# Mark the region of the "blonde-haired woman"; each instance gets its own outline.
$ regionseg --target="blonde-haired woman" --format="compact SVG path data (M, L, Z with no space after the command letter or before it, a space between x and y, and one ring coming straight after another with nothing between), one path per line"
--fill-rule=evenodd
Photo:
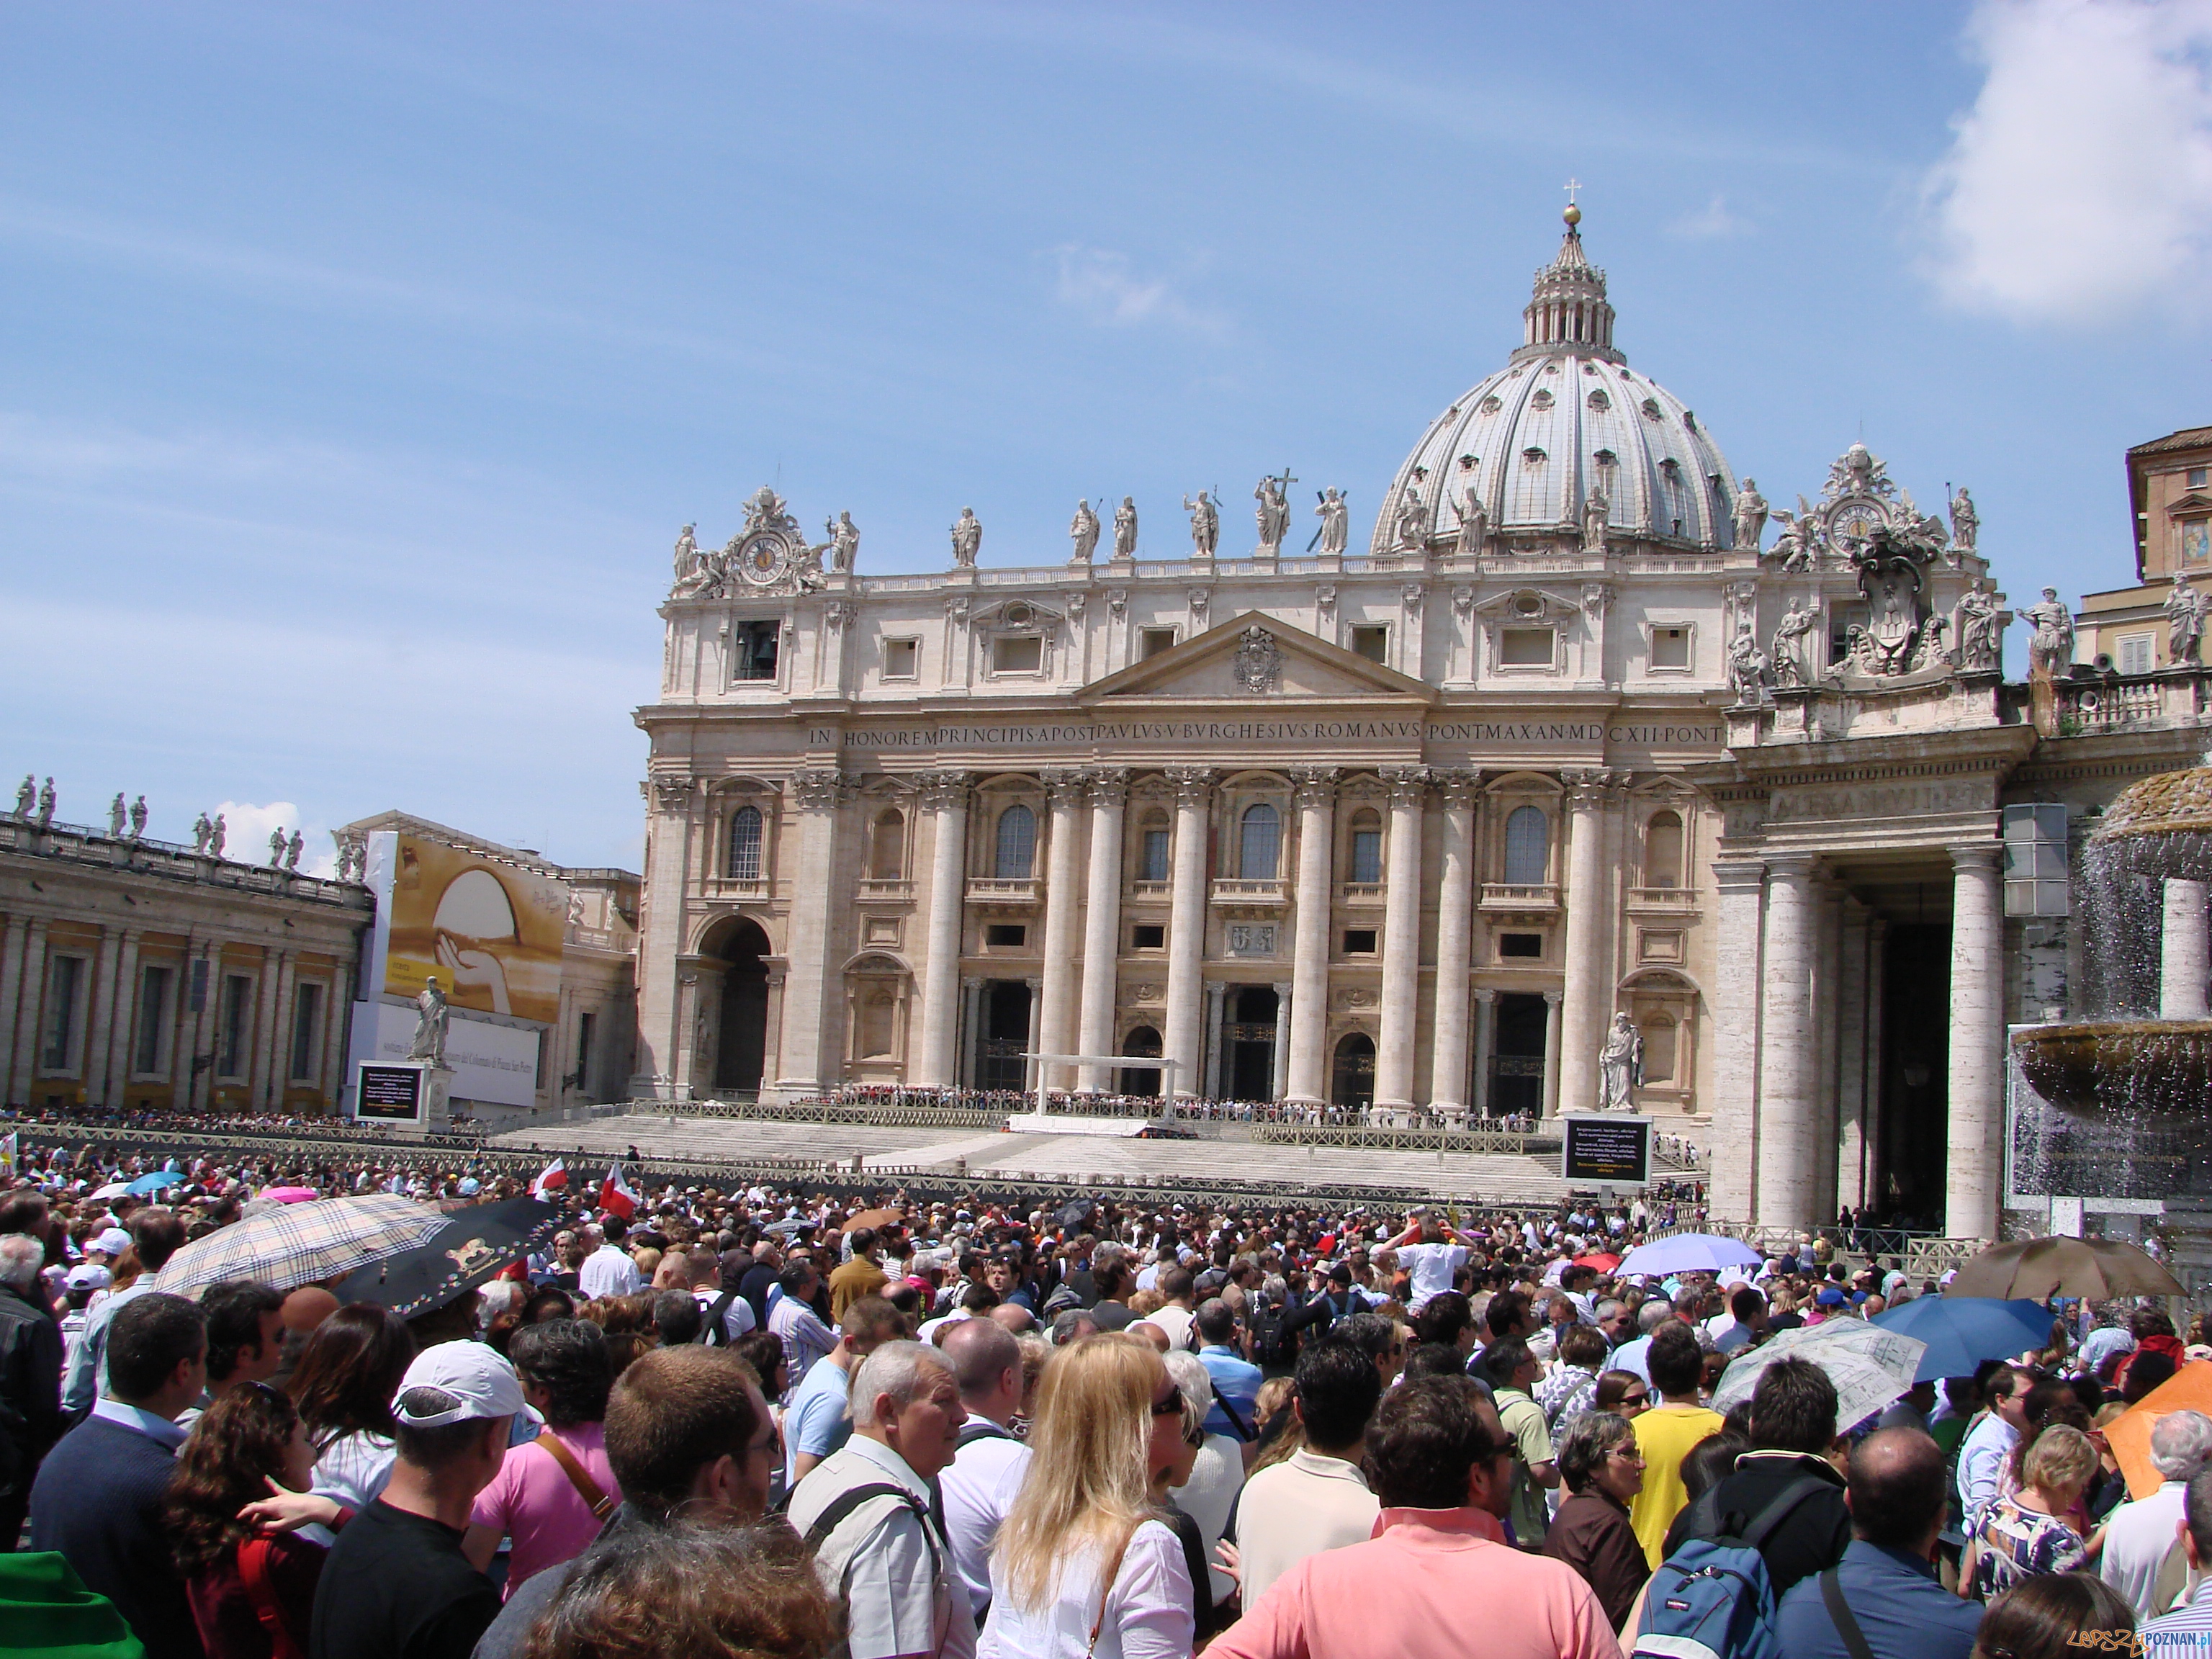
M1149 1492L1153 1472L1185 1453L1183 1395L1150 1346L1110 1333L1085 1338L1057 1353L1045 1370L1028 1443L1033 1455L1016 1503L1000 1528L990 1560L992 1602L977 1650L981 1659L1188 1659L1194 1638L1192 1583L1180 1539L1153 1508Z

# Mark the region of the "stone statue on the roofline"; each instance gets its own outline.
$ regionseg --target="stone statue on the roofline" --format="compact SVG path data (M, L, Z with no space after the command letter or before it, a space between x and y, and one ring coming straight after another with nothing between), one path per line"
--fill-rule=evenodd
M1738 549L1758 550L1770 512L1769 502L1758 491L1754 479L1747 477L1733 506L1733 544Z
M212 820L207 849L211 855L220 859L223 856L227 840L227 823L225 815L219 811Z
M1218 539L1218 512L1208 492L1201 489L1195 502L1185 495L1182 505L1190 515L1194 556L1210 559L1215 556Z
M1069 529L1073 547L1069 561L1071 564L1089 565L1092 561L1101 532L1101 526L1097 515L1090 507L1086 497L1079 500Z
M1616 1012L1600 1054L1600 1110L1633 1111L1633 1088L1644 1083L1644 1043L1627 1012Z
M143 837L149 817L144 796L141 793L134 799L129 812L130 838L135 841Z
M1322 521L1316 539L1322 555L1336 556L1345 553L1348 540L1348 508L1344 494L1334 486L1320 493L1320 500L1316 511Z
M958 519L951 528L951 534L955 565L958 568L972 568L976 564L982 533L981 524L971 507L963 507Z
M1126 495L1114 516L1114 557L1121 561L1135 556L1138 542L1139 519L1132 496Z
M19 819L28 820L35 811L37 794L34 775L27 775L18 789L14 816Z
M123 839L128 816L125 793L118 792L112 799L109 811L108 836L112 839Z

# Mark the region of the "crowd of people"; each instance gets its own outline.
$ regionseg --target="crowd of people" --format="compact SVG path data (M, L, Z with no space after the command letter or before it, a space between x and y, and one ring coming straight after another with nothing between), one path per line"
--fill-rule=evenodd
M158 1286L178 1254L301 1185L333 1197L390 1188L389 1165L216 1155L178 1159L155 1204L111 1191L135 1170L87 1151L25 1146L0 1198L0 1600L77 1650L231 1659L532 1658L678 1653L815 1656L1427 1656L1464 1651L1601 1659L1631 1651L2026 1659L2212 1628L2212 1420L2168 1413L2150 1437L2160 1490L2130 1501L2106 1426L2206 1350L2154 1308L2057 1306L2043 1346L1905 1392L1866 1421L1843 1423L1830 1374L1800 1358L1768 1358L1742 1406L1712 1409L1723 1372L1785 1330L1867 1317L1939 1285L1813 1245L1733 1273L1624 1277L1618 1259L1670 1215L1638 1204L1462 1212L1086 1202L1047 1211L977 1191L957 1202L635 1182L556 1190L536 1247L449 1300L406 1318L322 1285ZM461 1154L398 1182L427 1203L507 1199L519 1184Z

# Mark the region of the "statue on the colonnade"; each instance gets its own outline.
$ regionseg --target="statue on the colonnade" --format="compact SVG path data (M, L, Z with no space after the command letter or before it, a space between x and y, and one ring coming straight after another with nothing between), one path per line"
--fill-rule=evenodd
M279 825L272 830L269 842L270 851L269 866L271 869L281 867L287 840L284 830Z
M972 568L976 564L982 533L981 524L971 507L963 507L958 519L951 528L951 532L955 566L958 568Z
M850 574L856 568L860 535L848 511L841 511L835 520L825 521L825 529L830 538L830 570L837 574Z
M128 817L125 793L119 791L112 799L109 811L108 836L112 839L122 839Z
M1810 607L1801 607L1800 601L1793 597L1774 634L1771 643L1773 682L1778 688L1809 685L1812 673L1807 641L1819 622L1819 611Z
M1616 1012L1600 1055L1600 1076L1599 1110L1634 1110L1632 1090L1644 1083L1644 1047L1641 1036L1627 1013Z
M1297 481L1286 467L1283 475L1264 475L1255 491L1260 550L1270 555L1278 552L1288 530L1290 512L1287 498L1287 483Z
M2175 665L2200 662L2201 632L2208 607L2207 597L2192 587L2186 575L2177 575L2164 607L2168 626L2169 662Z
M227 824L225 814L218 812L213 819L209 836L208 852L218 859L223 856L227 840Z
M17 819L28 820L35 811L37 795L34 775L27 775L18 789L14 815Z
M287 872L296 872L299 861L304 849L304 839L301 831L295 829L288 840L283 858L283 866Z
M38 796L35 822L40 829L43 830L50 826L57 805L57 797L52 778L49 775L45 780Z
M2025 611L2024 617L2035 629L2029 641L2030 672L2049 678L2065 672L2072 667L2075 633L2070 611L2059 599L2057 589L2046 586L2039 603Z
M1217 507L1207 491L1202 488L1194 502L1186 495L1182 505L1190 514L1191 533L1194 556L1209 559L1215 557L1218 538L1218 514Z
M1085 565L1091 563L1101 533L1101 524L1096 513L1090 507L1086 497L1079 501L1068 530L1073 546L1069 563Z
M1755 479L1747 477L1735 502L1732 517L1735 548L1757 551L1770 514L1769 502L1758 492Z
M1345 551L1348 540L1348 509L1345 495L1336 488L1331 487L1320 493L1320 501L1316 511L1322 521L1315 540L1323 556L1340 556Z
M142 793L134 799L129 812L130 838L135 841L143 837L149 817L149 813L144 797Z
M1123 501L1114 514L1114 557L1118 560L1133 559L1137 550L1139 521L1132 496L1125 495Z
M204 811L198 817L193 826L193 852L197 854L206 854L213 832L213 824L208 815Z
M447 1001L435 975L427 975L423 989L414 1000L419 1014L408 1058L411 1060L425 1060L440 1068L446 1065L445 1051L449 1015Z

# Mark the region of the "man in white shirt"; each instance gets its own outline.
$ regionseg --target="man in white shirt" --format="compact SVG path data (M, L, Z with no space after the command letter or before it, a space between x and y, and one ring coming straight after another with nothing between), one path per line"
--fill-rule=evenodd
M2176 1548L2188 1482L2212 1462L2212 1419L2196 1411L2170 1413L2154 1425L2150 1437L2150 1457L2163 1482L2157 1492L2115 1510L2106 1527L2104 1549L2098 1565L2099 1576L2133 1607L2139 1624L2167 1610L2154 1604L2154 1588L2168 1554Z
M1971 1532L1998 1495L2002 1468L2025 1427L2025 1398L2031 1383L2029 1377L2008 1367L1992 1373L1984 1389L1990 1409L1968 1432L1961 1444L1958 1464L1958 1490L1966 1531Z
M998 1529L1012 1506L1033 1454L1012 1437L1009 1426L1024 1395L1021 1348L1009 1334L989 1319L970 1319L946 1330L941 1350L953 1366L967 1419L961 1431L958 1449L939 1477L945 1521L951 1551L980 1630L990 1601L989 1555Z
M798 1261L785 1267L777 1283L783 1294L773 1302L769 1310L769 1329L781 1339L786 1353L787 1385L795 1389L816 1362L829 1353L837 1342L837 1334L820 1319L810 1304L821 1280L817 1270L808 1261Z
M1191 1338L1195 1279L1187 1266L1177 1265L1164 1268L1158 1281L1158 1291L1166 1297L1165 1304L1146 1316L1147 1321L1167 1333L1170 1351L1187 1351L1195 1347Z
M603 1224L603 1243L586 1258L580 1270L579 1288L581 1297L590 1300L634 1294L643 1288L642 1278L622 1243L628 1229L621 1218L610 1216Z
M719 1256L702 1245L685 1252L683 1268L687 1285L702 1311L702 1328L706 1327L715 1306L724 1299L722 1265ZM757 1327L750 1304L732 1290L721 1317L722 1330L718 1334L709 1331L700 1339L714 1346L731 1346Z
M1291 1407L1305 1431L1306 1447L1252 1477L1238 1497L1236 1525L1243 1560L1244 1605L1250 1607L1281 1576L1307 1556L1369 1540L1381 1507L1359 1468L1367 1424L1382 1396L1382 1376L1359 1347L1347 1341L1324 1340L1307 1344L1299 1357Z

